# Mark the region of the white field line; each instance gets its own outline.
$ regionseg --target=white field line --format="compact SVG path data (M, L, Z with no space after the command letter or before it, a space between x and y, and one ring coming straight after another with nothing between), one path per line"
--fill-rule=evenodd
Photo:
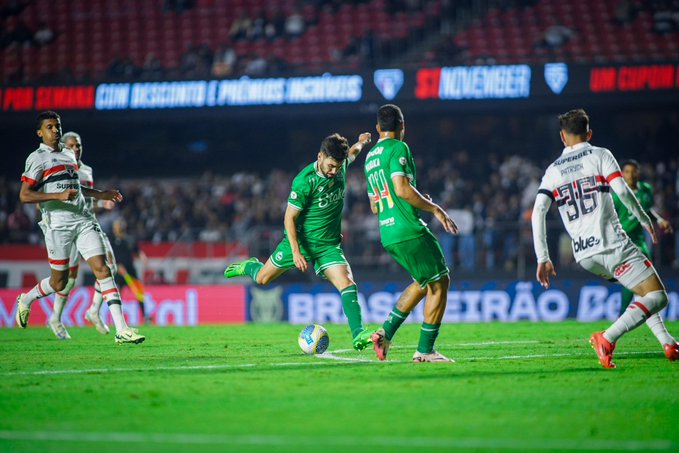
M282 447L303 446L316 447L320 445L354 447L401 447L447 449L457 448L491 450L543 451L549 450L590 451L675 451L679 447L679 443L672 440L635 441L579 439L499 439L436 437L370 436L308 436L237 435L174 433L79 432L20 431L0 431L0 441L57 442L73 442L102 444L108 442L123 444L208 445L226 446L241 445L250 445Z
M266 367L281 367L312 366L330 363L381 363L371 356L369 357L344 357L339 355L351 352L356 352L352 349L339 349L314 356L324 361L310 361L271 363L220 364L216 365L188 365L151 367L74 369L19 371L0 371L0 376L25 376L83 374L96 373L143 372L166 371L212 370L221 370ZM493 357L454 357L457 362L472 361L517 360L587 356L595 354L591 352L578 352L572 353L537 354L499 356ZM501 341L470 343L454 343L440 345L444 347L471 347L520 344L537 344L541 342L533 339L524 341ZM631 352L617 352L616 356L652 354L658 351L633 351ZM414 349L417 345L394 345L391 349ZM382 363L402 363L410 361L388 360Z

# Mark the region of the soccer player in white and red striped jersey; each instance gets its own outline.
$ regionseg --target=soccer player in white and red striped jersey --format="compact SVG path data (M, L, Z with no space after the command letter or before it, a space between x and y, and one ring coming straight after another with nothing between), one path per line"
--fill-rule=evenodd
M70 293L75 285L79 269L80 255L74 243L69 256L69 275L66 287L55 294L52 314L49 318L48 325L58 339L66 340L71 338L68 332L61 321L62 314ZM73 151L78 167L78 176L81 187L94 188L93 169L82 161L83 146L81 136L75 132L66 132L59 141L67 148ZM90 308L85 313L85 319L92 323L100 334L108 334L109 329L99 315L99 310L102 300L101 291L96 281L93 300ZM105 248L107 263L115 277L116 263L109 240L104 232L100 231ZM115 203L107 200L97 200L95 205L94 199L90 197L85 198L87 208L94 214L94 206L112 209Z
M605 331L592 334L590 341L598 356L602 367L615 368L612 357L618 339L651 318L662 321L659 312L668 304L668 296L656 271L651 263L631 241L622 228L610 194L611 189L650 234L655 244L657 239L650 219L624 181L618 163L608 149L593 146L589 142L592 134L587 113L580 108L560 115L560 135L565 147L561 156L548 167L537 194L532 216L534 246L538 264L536 278L544 288L548 288L550 275L556 276L555 268L549 257L546 238L545 216L552 202L556 203L565 228L571 237L575 260L585 269L608 280L617 281L640 297ZM670 336L667 347L678 348L676 342ZM659 328L658 324L647 323L651 329Z
M123 315L120 295L105 259L105 252L99 226L86 203L85 197L116 202L122 201L123 197L118 190L101 191L93 188L81 187L77 172L78 168L74 153L60 144L61 124L59 115L51 110L38 114L37 134L42 140L40 147L28 156L21 180L20 201L24 203L39 203L42 216L41 225L44 233L51 273L50 277L43 279L33 289L17 298L16 315L17 325L22 328L27 327L31 306L35 300L65 289L68 282L70 250L74 244L90 266L101 288L103 297L107 302L116 327L115 343L142 343L145 338L128 327Z

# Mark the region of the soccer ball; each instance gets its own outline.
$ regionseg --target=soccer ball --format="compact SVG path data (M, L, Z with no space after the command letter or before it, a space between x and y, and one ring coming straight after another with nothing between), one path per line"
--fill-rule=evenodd
M322 326L318 324L313 324L305 327L300 333L298 337L298 342L300 347L305 354L321 354L325 352L329 345L329 336L327 330Z

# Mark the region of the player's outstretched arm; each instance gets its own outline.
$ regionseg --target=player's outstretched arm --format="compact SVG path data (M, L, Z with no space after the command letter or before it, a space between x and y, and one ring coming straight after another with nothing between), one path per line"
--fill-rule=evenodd
M671 223L667 220L662 217L655 209L651 208L650 213L655 219L661 231L666 234L673 234L673 229Z
M349 151L348 158L350 162L353 162L358 156L365 146L371 143L371 135L369 132L365 132L360 134L356 143L352 145Z
M33 186L22 180L19 196L20 201L23 203L37 203L49 201L66 201L75 199L78 195L78 191L75 189L66 189L65 191L56 193L45 193L37 191Z
M123 199L122 194L117 190L100 190L92 188L82 187L81 188L84 196L94 198L98 200L103 200L112 201L116 203L120 203Z
M285 212L284 221L284 225L293 255L293 260L296 268L303 272L307 270L308 266L307 262L301 252L297 235L297 228L296 226L301 210L295 208L288 204Z
M458 227L445 210L431 200L430 196L424 196L414 187L410 183L407 177L400 175L393 175L392 180L394 187L397 196L416 208L433 214L438 221L443 225L445 231L454 234L458 232Z
M537 267L536 276L537 281L545 288L549 288L550 283L549 280L550 276L557 276L553 264L550 259L547 243L546 224L546 215L552 202L551 198L541 192L537 194L532 213L531 220L533 235L534 248L538 263Z
M614 191L620 200L626 207L639 221L643 228L647 230L651 236L653 243L657 244L658 240L650 218L642 208L637 198L624 181L623 177L618 177L610 180L610 186Z

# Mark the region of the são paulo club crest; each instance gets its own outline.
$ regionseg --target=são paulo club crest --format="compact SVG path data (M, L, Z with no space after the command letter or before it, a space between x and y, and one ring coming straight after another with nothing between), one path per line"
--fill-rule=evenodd
M568 66L564 63L547 63L544 67L544 75L545 81L554 94L560 94L568 82Z
M401 89L404 81L404 72L400 69L381 69L374 71L374 84L386 100L393 100Z

